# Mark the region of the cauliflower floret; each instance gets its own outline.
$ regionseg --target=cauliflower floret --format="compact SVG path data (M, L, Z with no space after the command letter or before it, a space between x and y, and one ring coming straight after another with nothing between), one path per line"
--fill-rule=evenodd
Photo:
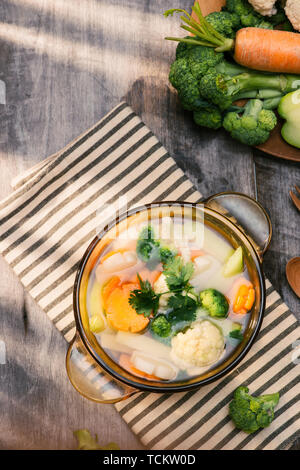
M286 0L285 12L288 18L292 24L295 30L300 31L300 4L299 0Z
M161 274L155 283L153 287L156 294L160 294L169 291L169 288L167 284L165 275ZM167 307L168 300L170 296L170 294L166 294L161 296L160 297L159 301L159 305L162 309L163 308Z
M200 367L209 365L217 361L220 357L224 349L224 338L220 329L214 324L208 320L203 320L193 324L193 326L186 331L178 333L172 340L172 344L171 357L175 364L182 368L194 366Z
M271 16L275 14L276 14L277 10L275 6L276 0L249 0L249 2L257 12L264 16Z

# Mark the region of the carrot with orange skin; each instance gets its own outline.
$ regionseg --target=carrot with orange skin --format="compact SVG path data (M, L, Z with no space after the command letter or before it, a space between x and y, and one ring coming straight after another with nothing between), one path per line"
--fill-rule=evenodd
M235 43L234 58L236 62L248 68L269 72L300 74L300 35L296 33L278 30L270 30L250 27L241 29L237 33Z
M233 306L233 309L234 313L241 314L246 314L252 308L255 298L255 291L252 284L250 285L246 285L244 284L239 287Z
M243 28L238 31L235 39L227 38L214 29L203 16L199 4L197 3L192 7L193 13L193 17L183 9L176 9L168 10L164 13L166 17L176 12L180 12L185 14L181 18L184 23L180 26L193 35L191 38L182 38L168 37L165 39L196 45L202 45L214 48L216 52L224 52L234 50L234 57L237 62L247 68L263 71L291 74L300 74L300 34L291 32L276 30L269 30L261 28Z

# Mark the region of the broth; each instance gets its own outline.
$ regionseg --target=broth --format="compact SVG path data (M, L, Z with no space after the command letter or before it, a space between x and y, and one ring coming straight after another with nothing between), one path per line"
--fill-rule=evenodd
M96 337L99 344L113 360L131 374L153 381L181 381L199 375L226 360L238 346L248 325L255 294L241 248L234 249L225 237L212 228L200 221L183 220L175 216L134 224L120 234L106 246L90 273L86 298L90 329Z

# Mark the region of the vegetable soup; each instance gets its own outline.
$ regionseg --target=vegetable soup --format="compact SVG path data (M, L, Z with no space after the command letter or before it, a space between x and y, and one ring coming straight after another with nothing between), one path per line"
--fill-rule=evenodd
M250 279L242 247L233 248L227 239L207 224L197 220L183 220L177 216L133 223L107 244L95 264L89 276L86 300L90 331L94 334L98 342L112 360L132 375L153 381L182 381L201 374L227 359L243 339L255 298L255 289Z

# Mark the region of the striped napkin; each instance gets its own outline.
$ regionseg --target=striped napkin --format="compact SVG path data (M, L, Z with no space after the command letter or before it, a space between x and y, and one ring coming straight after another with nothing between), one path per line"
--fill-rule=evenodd
M114 206L118 211L157 200L184 200L197 203L202 197L152 133L126 103L121 103L92 128L58 153L50 157L13 182L14 192L0 203L0 251L27 289L68 341L74 337L75 326L72 308L72 292L77 266L89 243L110 217L103 208ZM284 448L298 436L300 421L299 392L299 367L296 352L300 331L296 320L273 287L267 281L267 307L260 335L249 353L236 369L224 378L197 391L170 395L140 393L116 405L122 417L146 446L152 449L273 449ZM251 393L258 394L279 391L281 397L272 426L254 435L247 435L234 429L228 415L228 405L234 389L241 384L249 384Z

